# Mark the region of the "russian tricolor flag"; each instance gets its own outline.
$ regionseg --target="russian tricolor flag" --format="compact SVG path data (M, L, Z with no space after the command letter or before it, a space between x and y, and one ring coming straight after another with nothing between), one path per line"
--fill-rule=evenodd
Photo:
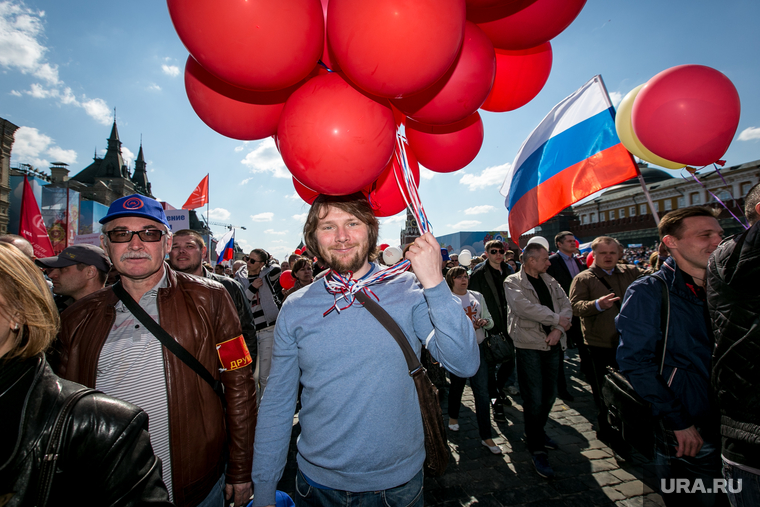
M234 228L221 237L216 247L217 259L217 264L229 261L234 258Z
M601 77L597 75L578 90L554 107L522 145L500 191L505 198L510 236L517 242L523 233L551 218L567 207L593 193L637 176L638 169L631 155L619 140L615 127L615 113Z

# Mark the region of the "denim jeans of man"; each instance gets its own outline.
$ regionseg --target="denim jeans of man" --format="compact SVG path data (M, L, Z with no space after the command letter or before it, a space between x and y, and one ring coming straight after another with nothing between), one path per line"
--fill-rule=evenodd
M204 500L197 507L225 507L226 504L224 495L225 477L226 476L222 475Z
M424 477L421 470L407 483L383 491L353 492L331 489L323 489L310 485L299 470L296 476L296 492L294 500L297 507L423 507L424 503L423 487Z
M517 348L517 363L518 379L523 406L525 429L528 450L532 454L539 452L545 452L545 427L548 417L557 395L557 384L558 364L562 356L562 347L558 344L546 351Z
M591 387L595 404L598 410L598 425L600 434L608 438L612 435L612 429L608 421L608 410L601 395L601 388L603 385L608 366L618 369L616 358L616 349L592 346L588 346L588 351L592 362L594 375L591 379L587 379Z
M660 489L660 494L668 507L678 506L711 507L724 506L728 505L727 498L724 493L707 492L687 492L676 490L668 493L662 490L664 484L668 491L673 489L671 480L684 479L689 481L689 491L697 484L696 480L700 479L705 488L712 489L714 479L722 478L721 469L720 446L705 438L703 445L695 457L676 457L677 440L672 432L665 430L661 427L655 431L655 448L654 467Z
M513 356L500 363L488 365L488 383L489 399L496 399L503 396L502 392L506 385L510 377L515 372L515 357ZM506 338L511 342L511 338L505 334Z
M474 376L469 378L474 398L479 435L482 440L492 439L492 431L490 419L490 411L488 385L488 366L486 363L484 355L484 345L480 343L480 367ZM467 379L459 377L450 372L450 383L448 401L448 414L451 419L458 419L461 406L461 399Z
M751 507L760 506L760 475L750 472L723 461L723 477L731 484L727 488L727 492L730 502L733 507ZM739 481L741 481L741 485L739 488Z

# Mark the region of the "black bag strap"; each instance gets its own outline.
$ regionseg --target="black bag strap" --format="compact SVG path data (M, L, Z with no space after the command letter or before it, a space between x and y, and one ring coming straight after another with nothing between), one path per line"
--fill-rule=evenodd
M226 407L226 401L221 381L215 379L211 373L189 352L183 347L146 312L127 292L119 281L112 286L113 291L129 310L151 333L157 339L171 352L182 361L211 386L214 391L220 398L224 407Z
M502 300L496 287L493 275L489 269L488 270L488 265L484 265L482 269L484 270L484 276L488 285L494 296L500 312L501 314L502 320L505 324L508 318L505 314L505 308L502 307Z
M608 282L607 280L602 277L598 276L591 268L591 273L613 294L617 297L620 297L614 290ZM619 311L620 307L621 309L621 304L620 300L614 302L617 307Z
M378 304L363 292L357 292L355 297L385 328L389 332L399 345L402 350L408 366L410 376L413 376L419 372L424 372L424 369L407 339L405 335L394 319Z
M36 507L44 507L47 503L55 474L57 462L60 456L62 443L62 435L68 423L71 412L76 403L86 395L97 392L95 389L87 388L82 388L69 395L65 400L52 428L51 433L42 462L40 472Z

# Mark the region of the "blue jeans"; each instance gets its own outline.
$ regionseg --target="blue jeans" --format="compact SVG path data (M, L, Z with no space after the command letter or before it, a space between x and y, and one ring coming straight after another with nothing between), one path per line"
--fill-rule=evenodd
M676 457L677 442L673 433L660 427L655 431L655 451L654 464L661 495L667 506L686 506L703 507L722 506L727 504L726 495L722 493L683 492L673 491L673 480L687 479L689 483L689 488L693 488L699 478L706 488L712 488L714 479L721 479L721 471L720 446L716 446L713 442L706 440L697 455L693 457ZM662 491L663 485L671 492Z
M760 476L751 472L743 470L730 464L723 462L723 477L731 484L727 488L727 493L732 506L735 507L751 507L760 505ZM737 486L741 480L741 489Z
M296 492L294 500L296 507L396 507L423 507L424 503L423 488L424 477L422 471L418 472L409 482L387 490L363 492L351 492L339 490L318 488L308 484L299 469L296 478Z
M469 378L471 387L473 391L479 433L481 440L491 439L492 435L490 417L489 394L488 389L488 367L484 355L484 345L480 343L480 367L474 376ZM459 377L450 372L449 374L451 383L449 388L448 403L448 414L451 419L458 419L461 405L461 399L467 379Z
M547 351L516 348L518 379L523 406L525 429L528 451L532 454L539 452L546 452L545 445L545 427L550 412L557 396L557 380L559 365L562 354L561 345L556 345Z
M222 475L207 496L197 507L225 507L224 489L225 483L225 476Z

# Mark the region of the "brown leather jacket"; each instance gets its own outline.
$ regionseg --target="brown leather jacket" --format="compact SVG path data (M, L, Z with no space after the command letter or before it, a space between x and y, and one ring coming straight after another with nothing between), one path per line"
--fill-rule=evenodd
M226 451L230 452L225 480L232 484L250 482L256 413L255 385L251 366L220 373L216 344L241 335L241 328L234 305L224 287L216 282L176 272L166 265L168 286L159 290L157 302L161 326L208 369L217 379L221 374L227 405L226 416L220 400L209 385L165 347L163 351L169 405L170 437L174 501L177 506L196 505L204 499L224 471ZM63 378L95 388L97 366L102 348L115 320L115 308L118 298L110 288L105 288L78 301L62 314L62 324L57 350L56 373Z

